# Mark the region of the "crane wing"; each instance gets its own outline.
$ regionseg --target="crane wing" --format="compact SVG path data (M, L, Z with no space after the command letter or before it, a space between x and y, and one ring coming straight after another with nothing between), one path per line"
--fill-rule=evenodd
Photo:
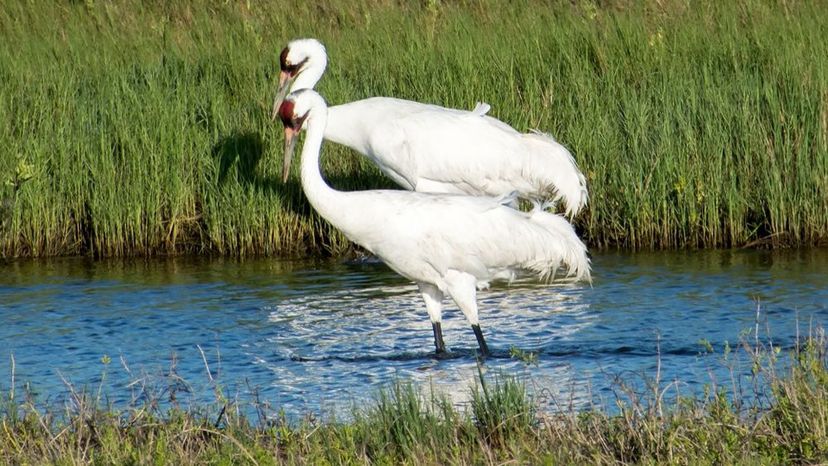
M462 192L474 195L499 195L516 190L523 192L532 187L525 184L510 185L502 181L515 177L509 172L520 171L519 160L512 157L515 143L519 144L520 134L498 120L472 112L463 112L438 108L423 111L408 115L393 122L401 137L408 141L406 156L417 169L415 176L417 189L440 192Z
M404 188L421 192L454 193L497 196L516 191L525 198L564 202L569 215L574 216L586 203L588 198L585 179L569 151L551 137L539 132L521 133L497 119L487 115L490 105L479 101L471 111L446 108L398 99L377 97L336 107L340 112L348 109L348 118L340 114L340 119L351 121L357 118L368 131L358 150L373 160L383 172Z
M465 112L431 106L393 121L396 137L406 141L404 158L408 161L407 168L417 170L410 177L417 191L497 195L518 191L525 197L564 201L568 215L575 215L586 204L588 197L585 179L570 152L551 137L541 132L520 133L497 119L475 112Z

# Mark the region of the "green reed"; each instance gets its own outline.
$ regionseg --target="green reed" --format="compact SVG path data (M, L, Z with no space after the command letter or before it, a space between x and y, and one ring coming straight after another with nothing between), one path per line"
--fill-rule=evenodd
M268 118L278 73L277 54L290 38L314 35L327 45L331 66L318 88L332 105L379 94L467 109L482 100L492 105L492 114L522 131L537 128L549 132L570 148L588 178L591 200L575 224L591 247L648 248L818 244L828 233L828 29L826 2L755 0L693 2L644 0L601 3L550 0L496 1L429 1L407 4L382 0L333 1L321 6L300 3L198 0L194 2L7 0L0 14L0 250L4 257L85 254L97 256L193 253L292 255L310 253L340 254L350 249L347 240L310 210L295 176L285 186L279 182L281 126ZM350 151L330 144L324 147L323 170L330 181L342 190L393 186L372 165Z

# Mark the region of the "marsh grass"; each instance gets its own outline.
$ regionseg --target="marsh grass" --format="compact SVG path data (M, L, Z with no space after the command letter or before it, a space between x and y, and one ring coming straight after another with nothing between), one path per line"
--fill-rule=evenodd
M373 0L291 3L230 1L169 2L128 0L75 2L7 0L0 14L0 250L3 256L93 255L104 256L191 253L295 255L309 253L340 254L351 248L345 238L310 211L295 177L285 186L278 181L282 132L268 114L277 79L277 53L291 37L314 36L326 42L331 60L319 90L333 104L380 94L468 109L478 100L492 104L492 114L522 131L535 127L551 133L571 149L587 177L591 195L589 209L575 222L590 246L639 248L802 245L823 242L828 229L828 41L823 40L828 24L824 1L741 0L729 2L639 1L393 2ZM364 159L332 144L326 145L323 166L328 179L342 190L392 186Z
M170 394L181 390L180 380L167 377L167 389L146 378L132 385L138 395L130 408L118 410L107 404L100 389L72 390L64 405L43 406L25 394L5 393L0 408L0 461L5 463L104 464L274 464L365 463L388 464L498 464L509 461L524 464L810 464L828 461L828 343L822 330L816 330L788 350L779 350L769 341L743 339L741 344L716 356L721 363L735 368L737 358L753 366L753 379L764 383L753 385L748 393L711 382L701 395L676 396L672 402L663 394L678 386L678 382L664 383L651 373L652 390L634 391L619 385L614 410L607 406L549 412L539 409L537 390L530 394L523 380L480 374L467 406L458 407L441 394L400 381L378 392L372 401L355 406L350 420L320 419L310 416L294 421L257 399L253 407L257 415L249 418L241 403L217 391L214 404L184 406L169 402Z

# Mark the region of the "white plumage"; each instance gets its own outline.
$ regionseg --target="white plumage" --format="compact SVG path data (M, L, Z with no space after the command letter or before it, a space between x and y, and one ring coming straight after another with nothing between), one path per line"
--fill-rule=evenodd
M374 97L329 108L328 125L323 136L327 140L345 145L370 158L390 178L405 189L421 192L451 193L498 196L517 191L520 196L535 200L564 201L567 215L574 216L584 207L588 199L585 179L569 151L550 136L541 132L521 133L501 121L486 115L490 105L481 102L471 112L387 97ZM280 88L274 103L273 118L290 83L290 90L312 89L324 73L327 63L325 47L315 39L300 39L290 42L281 54Z
M454 300L472 325L482 351L487 352L485 341L479 328L476 289L496 279L512 279L518 272L527 271L544 278L552 277L559 268L565 268L568 276L589 281L590 269L586 248L569 223L562 217L537 208L531 212L522 212L509 206L514 197L474 197L466 195L417 193L389 190L342 192L333 189L324 182L319 169L319 158L328 112L324 100L313 90L302 90L290 94L277 111L285 126L285 166L289 167L296 133L303 128L308 129L301 157L301 182L307 198L320 215L340 230L350 239L378 256L395 271L418 284L432 322L437 352L445 351L440 323L443 297L447 294Z

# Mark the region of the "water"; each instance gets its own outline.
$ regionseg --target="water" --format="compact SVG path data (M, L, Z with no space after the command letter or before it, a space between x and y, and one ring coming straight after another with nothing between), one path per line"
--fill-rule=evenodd
M18 394L26 386L43 402L61 402L73 390L101 388L108 401L123 406L148 393L169 400L170 387L176 387L176 400L213 401L216 387L226 396L244 401L256 399L293 416L342 412L395 380L412 380L446 394L462 404L477 376L476 339L461 313L449 302L444 313L444 333L452 358L434 359L431 327L416 288L380 263L298 262L261 259L243 261L191 259L93 261L73 258L38 261L17 261L0 265L0 390L8 391L13 374ZM524 376L550 408L612 403L620 381L640 388L659 371L665 384L674 380L683 395L713 382L727 384L733 377L720 356L727 341L733 345L755 328L758 305L762 339L790 349L798 331L807 333L809 325L828 321L828 250L803 250L778 252L726 251L597 254L593 258L594 285L559 283L543 286L529 282L500 285L479 294L481 324L494 355L482 367L483 372ZM535 365L509 355L512 347L539 354ZM718 354L706 355L700 340L710 341Z

